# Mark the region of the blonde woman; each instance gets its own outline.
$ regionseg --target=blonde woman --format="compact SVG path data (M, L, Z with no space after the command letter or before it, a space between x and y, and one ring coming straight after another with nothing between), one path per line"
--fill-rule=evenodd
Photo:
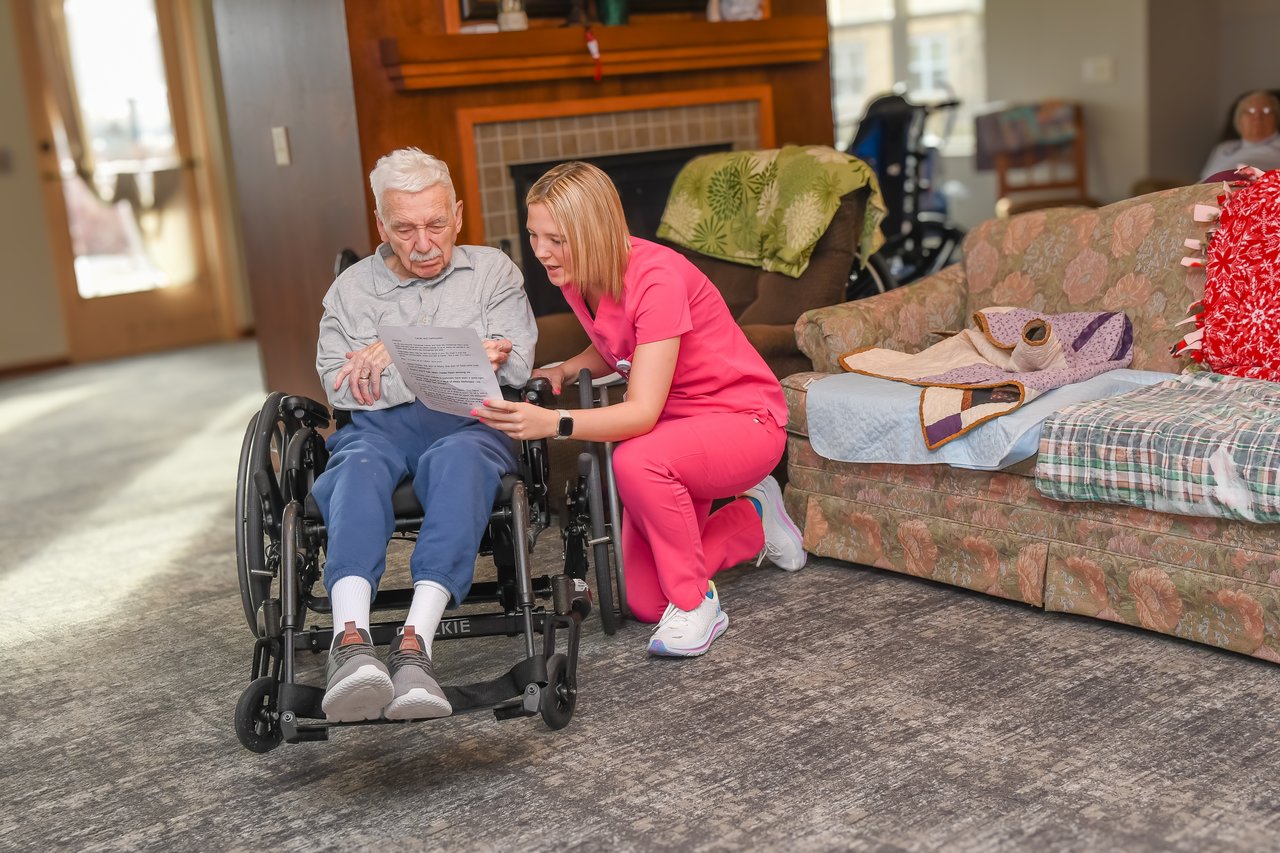
M629 606L638 619L658 623L647 645L651 654L671 656L702 655L729 624L711 576L762 552L781 568L796 571L806 562L799 532L785 511L777 482L768 475L783 455L787 411L779 383L736 324L716 287L685 258L669 248L629 235L618 193L607 175L589 163L569 162L549 170L527 193L529 240L552 283L561 288L592 342L586 350L555 368L533 371L548 378L557 393L585 367L594 378L618 371L629 379L625 401L602 409L557 412L522 403L490 401L477 413L485 423L521 440L556 436L617 443L613 470L624 508L622 540ZM714 498L742 496L709 515Z

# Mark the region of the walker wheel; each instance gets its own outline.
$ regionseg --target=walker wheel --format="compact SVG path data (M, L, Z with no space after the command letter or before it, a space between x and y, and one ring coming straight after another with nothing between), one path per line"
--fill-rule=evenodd
M266 753L280 745L282 738L282 732L279 726L276 703L278 682L270 676L264 676L253 680L242 694L237 704L235 716L235 725L237 736L244 747L256 753Z
M564 728L572 718L576 702L576 679L569 670L568 659L566 655L558 653L547 659L547 686L541 693L539 710L544 721L551 730L558 730Z

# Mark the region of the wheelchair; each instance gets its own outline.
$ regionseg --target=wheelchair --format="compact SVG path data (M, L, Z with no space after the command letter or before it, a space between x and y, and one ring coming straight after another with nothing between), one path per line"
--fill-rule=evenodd
M846 299L851 300L876 295L935 273L957 260L965 234L947 218L946 201L938 185L940 158L937 144L928 142L926 123L935 112L948 114L947 136L960 101L953 99L933 104L913 103L897 92L880 96L869 103L846 152L863 160L875 171L887 212L881 226L887 242L861 267L855 265L847 284Z
M615 575L617 500L611 477L611 447L588 445L566 487L566 507L560 518L564 563L561 573L534 578L529 559L539 535L550 526L548 448L546 439L520 442L517 473L505 476L481 543L480 556L492 556L498 580L474 583L465 603L466 615L445 616L435 635L437 640L485 636L523 636L525 657L497 679L443 688L455 714L491 710L498 720L539 715L553 731L569 724L576 705L576 672L581 623L594 609L586 577L593 561L603 631L611 635L626 611L620 564ZM401 724L383 719L343 723L326 721L321 705L325 689L298 681L297 653L328 653L333 635L332 625L307 625L308 614L325 615L332 611L321 582L326 541L325 523L309 490L329 460L322 431L347 416L311 399L274 392L249 421L240 452L235 502L237 568L245 615L255 639L249 684L237 703L234 728L243 747L263 754L285 743L328 740L331 728L356 725ZM371 636L375 646L392 642L398 622L377 622L379 612L408 609L413 589L380 589L372 606ZM414 542L424 516L408 478L394 492L395 538ZM520 390L503 388L504 397L548 406L552 397L549 383L539 377ZM584 402L596 406L588 379ZM607 477L610 497L603 494ZM556 641L563 632L563 650Z

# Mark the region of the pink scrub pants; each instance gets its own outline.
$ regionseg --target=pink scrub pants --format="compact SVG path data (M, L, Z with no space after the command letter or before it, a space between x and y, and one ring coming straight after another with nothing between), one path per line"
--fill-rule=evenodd
M785 445L785 430L766 415L713 413L659 421L651 432L618 443L613 458L616 483L624 510L621 536L628 604L637 620L658 622L669 602L686 611L696 608L708 590L708 581L716 572L757 556L764 544L762 523L752 501L739 498L708 515L713 499L735 496L760 482L780 461Z

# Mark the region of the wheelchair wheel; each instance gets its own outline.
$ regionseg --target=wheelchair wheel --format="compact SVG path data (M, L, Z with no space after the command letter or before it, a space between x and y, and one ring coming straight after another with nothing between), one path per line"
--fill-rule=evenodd
M235 715L235 727L238 738L244 747L256 753L265 753L277 747L282 741L282 732L278 723L276 706L278 682L269 675L252 680L242 694L237 704Z
M579 472L566 493L566 523L562 530L565 558L565 573L571 577L585 580L588 566L594 559L596 580L596 607L600 615L602 629L606 635L614 635L618 626L618 616L614 609L613 580L607 542L602 541L605 537L605 519L597 465L592 454L584 452L579 457ZM594 539L599 543L592 545Z
M576 705L576 680L569 671L567 655L557 653L547 659L547 685L541 694L539 711L546 725L553 730L563 729L570 722Z
M282 463L287 438L285 421L279 411L279 403L283 396L279 391L268 397L259 413L250 420L242 446L236 491L236 539L239 582L247 621L255 637L265 637L265 627L259 624L258 612L262 602L269 597L273 583L278 576L280 553L279 507ZM261 493L264 484L268 493Z
M894 277L887 262L880 252L869 257L867 265L862 267L855 263L846 285L846 302L881 294L898 286L898 282Z

